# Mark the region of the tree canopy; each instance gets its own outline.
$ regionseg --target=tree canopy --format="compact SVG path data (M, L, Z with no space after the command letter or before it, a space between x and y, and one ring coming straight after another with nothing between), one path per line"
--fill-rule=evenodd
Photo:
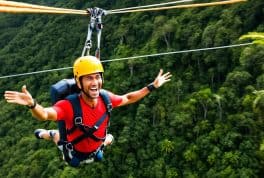
M0 159L0 177L97 177L229 177L261 177L264 173L264 125L263 121L264 109L264 61L263 30L264 4L262 0L248 0L247 2L223 6L134 13L119 15L110 15L103 18L104 28L102 33L101 60L114 59L145 54L220 46L255 41L252 45L241 47L194 52L104 63L105 72L104 79L104 88L120 95L138 89L153 81L160 68L173 74L172 81L156 90L139 102L113 111L109 132L115 136L115 143L106 149L103 161L83 166L77 169L67 166L63 161L61 155L53 143L35 139L33 131L38 128L54 129L58 126L52 122L40 122L32 117L27 108L6 103L2 97L0 101L1 106L0 143L1 154ZM0 76L72 66L73 61L80 56L85 42L89 18L71 15L23 14L0 14ZM2 94L7 90L21 90L22 85L26 84L28 89L41 105L51 106L49 91L51 85L64 78L73 78L71 69L25 76L0 79L0 89ZM96 6L107 9L112 9L158 3L158 0L128 1L96 1L22 0L25 2L74 9L83 9Z

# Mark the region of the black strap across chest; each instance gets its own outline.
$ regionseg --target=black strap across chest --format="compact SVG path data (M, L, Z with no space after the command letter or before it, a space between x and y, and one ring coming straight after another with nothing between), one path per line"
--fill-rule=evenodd
M102 98L104 102L106 108L106 112L98 119L94 125L95 126L90 127L83 124L82 108L81 107L79 96L78 94L69 95L66 99L69 100L72 106L74 115L73 120L73 126L71 129L67 129L66 132L67 136L69 134L71 134L77 129L81 130L83 134L72 140L71 143L74 145L78 143L84 139L89 137L96 141L104 140L105 138L105 136L101 138L94 135L94 132L98 130L98 129L108 116L110 120L110 115L112 108L112 104L109 96L106 90L100 90L100 95ZM106 135L106 134L107 133L103 134Z

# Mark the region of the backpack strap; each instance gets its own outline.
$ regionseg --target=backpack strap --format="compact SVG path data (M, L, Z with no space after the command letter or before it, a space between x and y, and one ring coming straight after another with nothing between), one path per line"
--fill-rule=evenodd
M74 149L74 145L79 142L85 138L89 137L97 141L102 140L106 139L104 138L100 138L96 137L93 133L97 130L107 117L108 115L110 121L110 114L112 110L112 105L108 92L104 90L100 90L100 96L102 97L107 111L103 114L95 124L93 127L90 127L83 125L82 112L81 106L78 94L69 95L66 99L71 103L73 110L74 120L73 118L74 125L71 129L67 130L65 125L65 121L58 121L59 130L60 134L60 141L58 142L58 146L59 148L63 153L65 160L72 166L78 166L80 162L75 156L76 152ZM69 142L67 140L67 134L71 133L78 128L84 133L82 135L74 139L73 141ZM92 153L91 156L96 155L95 153ZM103 148L99 148L96 152L101 149Z
M73 132L77 129L76 125L82 124L82 111L80 102L79 98L79 94L73 94L66 97L66 99L71 103L73 111L73 122L74 126L70 129L66 131L68 133L66 134L71 134Z
M100 92L100 96L102 97L107 110L107 112L109 116L110 119L112 108L113 108L112 105L110 97L107 91L103 89L101 89Z
M67 96L66 99L69 100L72 106L73 110L73 117L78 121L76 122L80 121L81 118L82 120L82 111L80 102L79 98L79 94L74 94Z
M81 130L83 133L82 135L76 138L71 142L73 145L78 143L85 138L89 137L96 141L104 140L105 138L106 137L100 138L95 136L93 133L97 130L107 117L108 115L110 119L110 115L112 108L112 104L109 96L107 91L103 90L100 90L100 96L101 96L103 100L107 111L102 115L94 125L93 127L90 127L83 124L82 112L80 103L79 96L76 94L71 95L66 98L71 102L74 114L74 118L73 123L74 121L74 126L70 129L67 130L67 134L70 134L76 130L77 128Z

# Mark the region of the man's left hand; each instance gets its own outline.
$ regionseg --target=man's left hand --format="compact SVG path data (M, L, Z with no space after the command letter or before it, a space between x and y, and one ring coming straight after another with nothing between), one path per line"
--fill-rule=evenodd
M172 75L171 76L170 72L168 72L164 74L163 73L163 69L160 69L160 71L158 75L154 81L153 84L155 88L159 88L161 86L165 83L171 80L172 79L170 79Z

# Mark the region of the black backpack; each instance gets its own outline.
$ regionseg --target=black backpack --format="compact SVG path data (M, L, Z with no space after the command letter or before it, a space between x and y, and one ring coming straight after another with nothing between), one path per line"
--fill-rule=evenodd
M101 141L105 139L105 137L101 138L96 137L93 133L98 129L105 119L106 119L108 115L110 120L111 109L112 111L112 104L108 92L102 89L100 91L100 95L103 99L104 103L106 107L106 111L101 118L97 121L93 127L89 127L83 124L82 119L82 112L80 103L78 95L80 91L76 84L74 79L64 79L51 86L51 96L52 104L54 104L58 101L63 99L67 99L71 104L73 109L74 115L73 121L74 125L71 129L66 129L65 123L66 122L62 120L58 121L58 125L60 136L60 140L58 144L59 149L63 152L64 160L69 163L69 165L76 167L79 166L80 162L96 158L96 153L104 148L102 147L98 148L95 152L87 154L80 153L74 149L74 145L78 143L84 139L89 137L96 141ZM67 139L67 134L73 133L76 129L80 129L83 133L82 135L76 138L70 142Z

